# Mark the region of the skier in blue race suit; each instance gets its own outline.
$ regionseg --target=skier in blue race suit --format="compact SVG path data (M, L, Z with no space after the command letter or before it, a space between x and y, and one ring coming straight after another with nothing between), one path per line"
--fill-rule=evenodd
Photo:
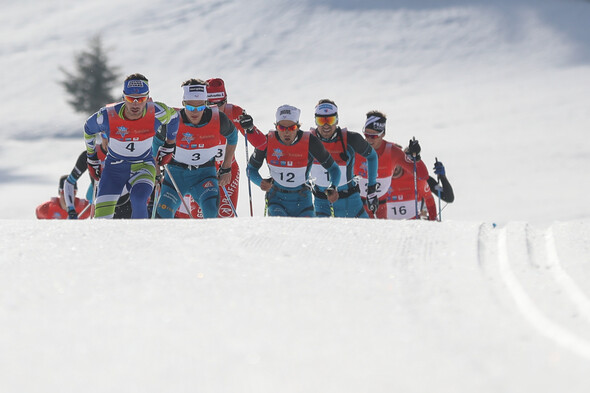
M300 130L300 110L290 105L283 105L277 109L276 116L275 130L268 133L266 145L255 150L249 161L247 168L250 180L266 192L268 216L315 217L310 187L307 183L311 166L314 159L329 175L330 182L326 188L326 198L332 202L338 200L338 194L335 189L340 177L340 170L330 155L324 148L318 138L310 133ZM270 179L262 179L259 170L266 158L271 177Z
M165 175L160 198L157 207L156 218L173 218L182 201L180 195L190 194L200 207L204 218L214 218L218 216L219 194L219 187L226 187L231 182L231 168L238 139L238 132L232 121L216 107L207 107L207 82L200 79L189 79L182 84L183 92L183 104L184 108L179 111L180 119L178 135L174 157L167 166L168 170ZM216 159L224 157L218 173L216 173ZM156 137L154 141L156 147L164 142ZM175 189L174 181L179 191Z
M175 110L159 102L152 102L149 98L149 87L147 78L140 74L134 74L127 77L124 82L123 95L124 101L108 105L89 117L84 126L84 135L86 144L88 168L92 177L99 182L97 192L95 218L113 218L117 201L125 185L129 184L132 209L132 218L148 218L147 201L153 189L156 171L152 148L153 138L160 127L167 124L166 143L159 149L156 159L159 163L169 161L174 151L174 142L178 128L178 116ZM103 169L97 155L96 136L103 132L108 139L108 151Z

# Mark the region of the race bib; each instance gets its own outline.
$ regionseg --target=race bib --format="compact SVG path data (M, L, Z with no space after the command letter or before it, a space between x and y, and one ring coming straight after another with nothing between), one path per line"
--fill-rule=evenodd
M216 159L219 157L223 158L225 146L214 146L209 148L193 149L184 149L177 146L174 158L177 162L183 163L189 165L202 165L210 161L214 158Z
M303 167L301 168L285 167L269 165L269 170L273 180L283 187L292 188L300 186L306 182L306 174L307 168Z
M329 179L329 173L324 167L319 164L314 163L312 166L310 173L311 173L311 177L315 179L314 181L316 185L323 187L328 187L331 183ZM341 172L340 181L337 186L341 186L347 184L347 170L346 166L339 166L340 172Z
M395 219L399 220L406 219L412 219L416 217L416 208L414 200L410 200L406 201L386 202L387 210L387 219Z
M131 141L122 141L112 138L109 141L109 149L113 152L120 156L130 158L136 158L145 155L147 151L151 151L152 145L152 138L148 138L144 140Z

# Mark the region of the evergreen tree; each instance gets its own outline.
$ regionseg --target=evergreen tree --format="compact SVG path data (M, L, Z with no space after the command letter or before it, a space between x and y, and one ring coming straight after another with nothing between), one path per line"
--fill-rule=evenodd
M80 112L90 115L105 105L116 100L111 93L116 82L119 78L118 68L109 66L107 57L102 45L102 40L98 34L89 40L89 46L87 50L75 54L74 58L75 66L75 72L70 72L60 66L60 70L64 73L66 78L60 83L72 98L68 102L76 112Z

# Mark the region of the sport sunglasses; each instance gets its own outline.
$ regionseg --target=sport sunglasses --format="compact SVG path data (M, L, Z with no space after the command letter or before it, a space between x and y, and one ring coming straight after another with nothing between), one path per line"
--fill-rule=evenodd
M282 131L296 131L299 127L300 125L296 123L290 126L285 126L278 124L276 124L276 126L277 130Z
M187 110L192 112L195 111L201 112L207 108L207 106L206 104L198 106L193 106L185 103L184 105L186 109Z
M142 103L146 102L148 99L149 98L148 95L141 96L137 96L125 95L123 96L125 101L131 103L135 102Z

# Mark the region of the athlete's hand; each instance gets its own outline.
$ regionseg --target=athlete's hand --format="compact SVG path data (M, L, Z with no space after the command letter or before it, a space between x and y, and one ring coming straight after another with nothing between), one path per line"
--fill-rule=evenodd
M163 166L168 164L172 159L174 157L175 147L175 143L171 143L165 142L164 145L159 148L157 153L156 160L156 161L159 166Z
M102 168L101 167L101 163L96 153L90 156L87 156L87 165L90 176L96 181L100 180Z
M329 202L331 203L335 203L339 198L339 194L335 187L333 186L329 186L325 191L326 196Z
M68 209L68 219L78 219L78 214L75 209L76 208L72 208L74 207Z
M406 154L408 154L411 158L417 160L415 161L420 161L420 156L421 148L418 141L414 137L413 139L409 141L409 146L408 146Z
M368 209L374 214L375 214L378 208L379 204L379 200L376 191L376 185L372 185L367 187L367 197L366 201Z
M435 163L434 168L434 173L439 176L445 176L446 174L445 168L442 162L441 162L437 160Z
M226 168L220 167L217 174L218 178L218 184L220 187L224 187L230 183L231 181L231 166L230 168Z
M252 133L254 128L253 120L252 116L249 115L244 112L239 118L239 122L242 128L248 133Z
M267 179L263 179L261 182L260 188L264 191L266 192L270 190L272 187L274 180L271 178Z

